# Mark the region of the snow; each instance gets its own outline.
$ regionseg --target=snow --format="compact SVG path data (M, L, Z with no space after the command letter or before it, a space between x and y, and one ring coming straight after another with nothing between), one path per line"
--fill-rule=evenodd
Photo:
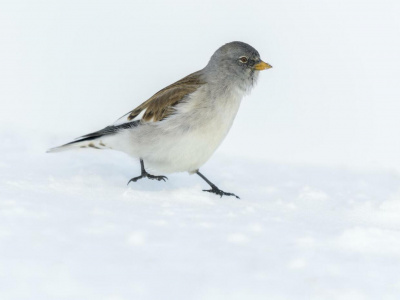
M400 119L399 0L287 1L230 0L175 1L92 1L88 0L32 1L21 0L0 2L0 249L0 300L85 299L113 300L134 299L214 299L398 300L400 296ZM242 198L222 197L203 192L209 186L196 175L172 174L167 182L140 181L126 185L129 179L139 174L139 163L119 152L88 150L51 154L44 153L47 149L70 141L74 138L105 127L165 86L203 67L217 47L234 40L250 43L273 68L262 73L254 90L242 103L231 132L213 157L201 169L202 173L224 191L236 193Z
M53 144L53 139L34 140L28 137L1 134L4 144L0 169L0 267L0 299L353 299L397 299L400 294L400 217L400 179L397 173L382 171L367 172L333 168L280 164L217 154L202 170L213 182L226 191L238 193L241 199L213 195L200 191L208 186L196 175L172 174L167 182L144 180L125 186L128 180L139 173L139 164L124 154L106 150L81 150L56 154L45 154L46 147Z

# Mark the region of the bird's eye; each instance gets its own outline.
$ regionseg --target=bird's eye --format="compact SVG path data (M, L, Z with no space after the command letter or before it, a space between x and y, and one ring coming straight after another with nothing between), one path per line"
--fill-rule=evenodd
M245 63L249 62L248 61L248 58L244 56L243 56L239 58L240 62Z

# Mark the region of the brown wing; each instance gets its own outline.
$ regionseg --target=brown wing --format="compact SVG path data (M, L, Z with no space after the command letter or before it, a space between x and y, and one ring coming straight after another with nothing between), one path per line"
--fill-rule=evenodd
M166 118L174 111L173 107L181 101L187 95L192 93L205 83L200 77L200 71L193 73L174 83L161 90L146 101L130 112L127 118L130 121L137 117L144 109L145 111L142 120L147 121L159 121Z

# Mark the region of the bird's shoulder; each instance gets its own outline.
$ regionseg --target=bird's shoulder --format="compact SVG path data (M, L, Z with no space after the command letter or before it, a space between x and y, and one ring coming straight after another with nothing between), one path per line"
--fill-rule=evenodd
M186 96L193 93L206 82L202 79L201 71L197 71L162 89L155 94L150 98L131 111L124 115L124 116L117 120L115 124L119 124L139 120L147 122L156 122L164 119L173 114L175 106L186 99Z

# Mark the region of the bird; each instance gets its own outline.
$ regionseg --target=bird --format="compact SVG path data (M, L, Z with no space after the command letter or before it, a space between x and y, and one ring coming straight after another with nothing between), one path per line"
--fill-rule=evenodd
M237 113L243 97L251 91L257 81L260 71L273 67L261 59L259 52L247 43L235 41L225 44L216 50L205 67L160 90L147 100L120 118L114 123L98 131L84 135L66 144L48 150L47 152L57 152L66 150L83 148L102 149L110 149L124 152L134 158L139 159L141 167L141 174L129 180L128 184L146 178L153 180L164 181L168 179L165 175L151 175L147 170L164 174L169 174L179 172L186 172L200 176L211 188L203 191L221 196L230 196L239 197L233 193L225 192L220 189L199 171L200 167L204 165L223 141L230 129Z

